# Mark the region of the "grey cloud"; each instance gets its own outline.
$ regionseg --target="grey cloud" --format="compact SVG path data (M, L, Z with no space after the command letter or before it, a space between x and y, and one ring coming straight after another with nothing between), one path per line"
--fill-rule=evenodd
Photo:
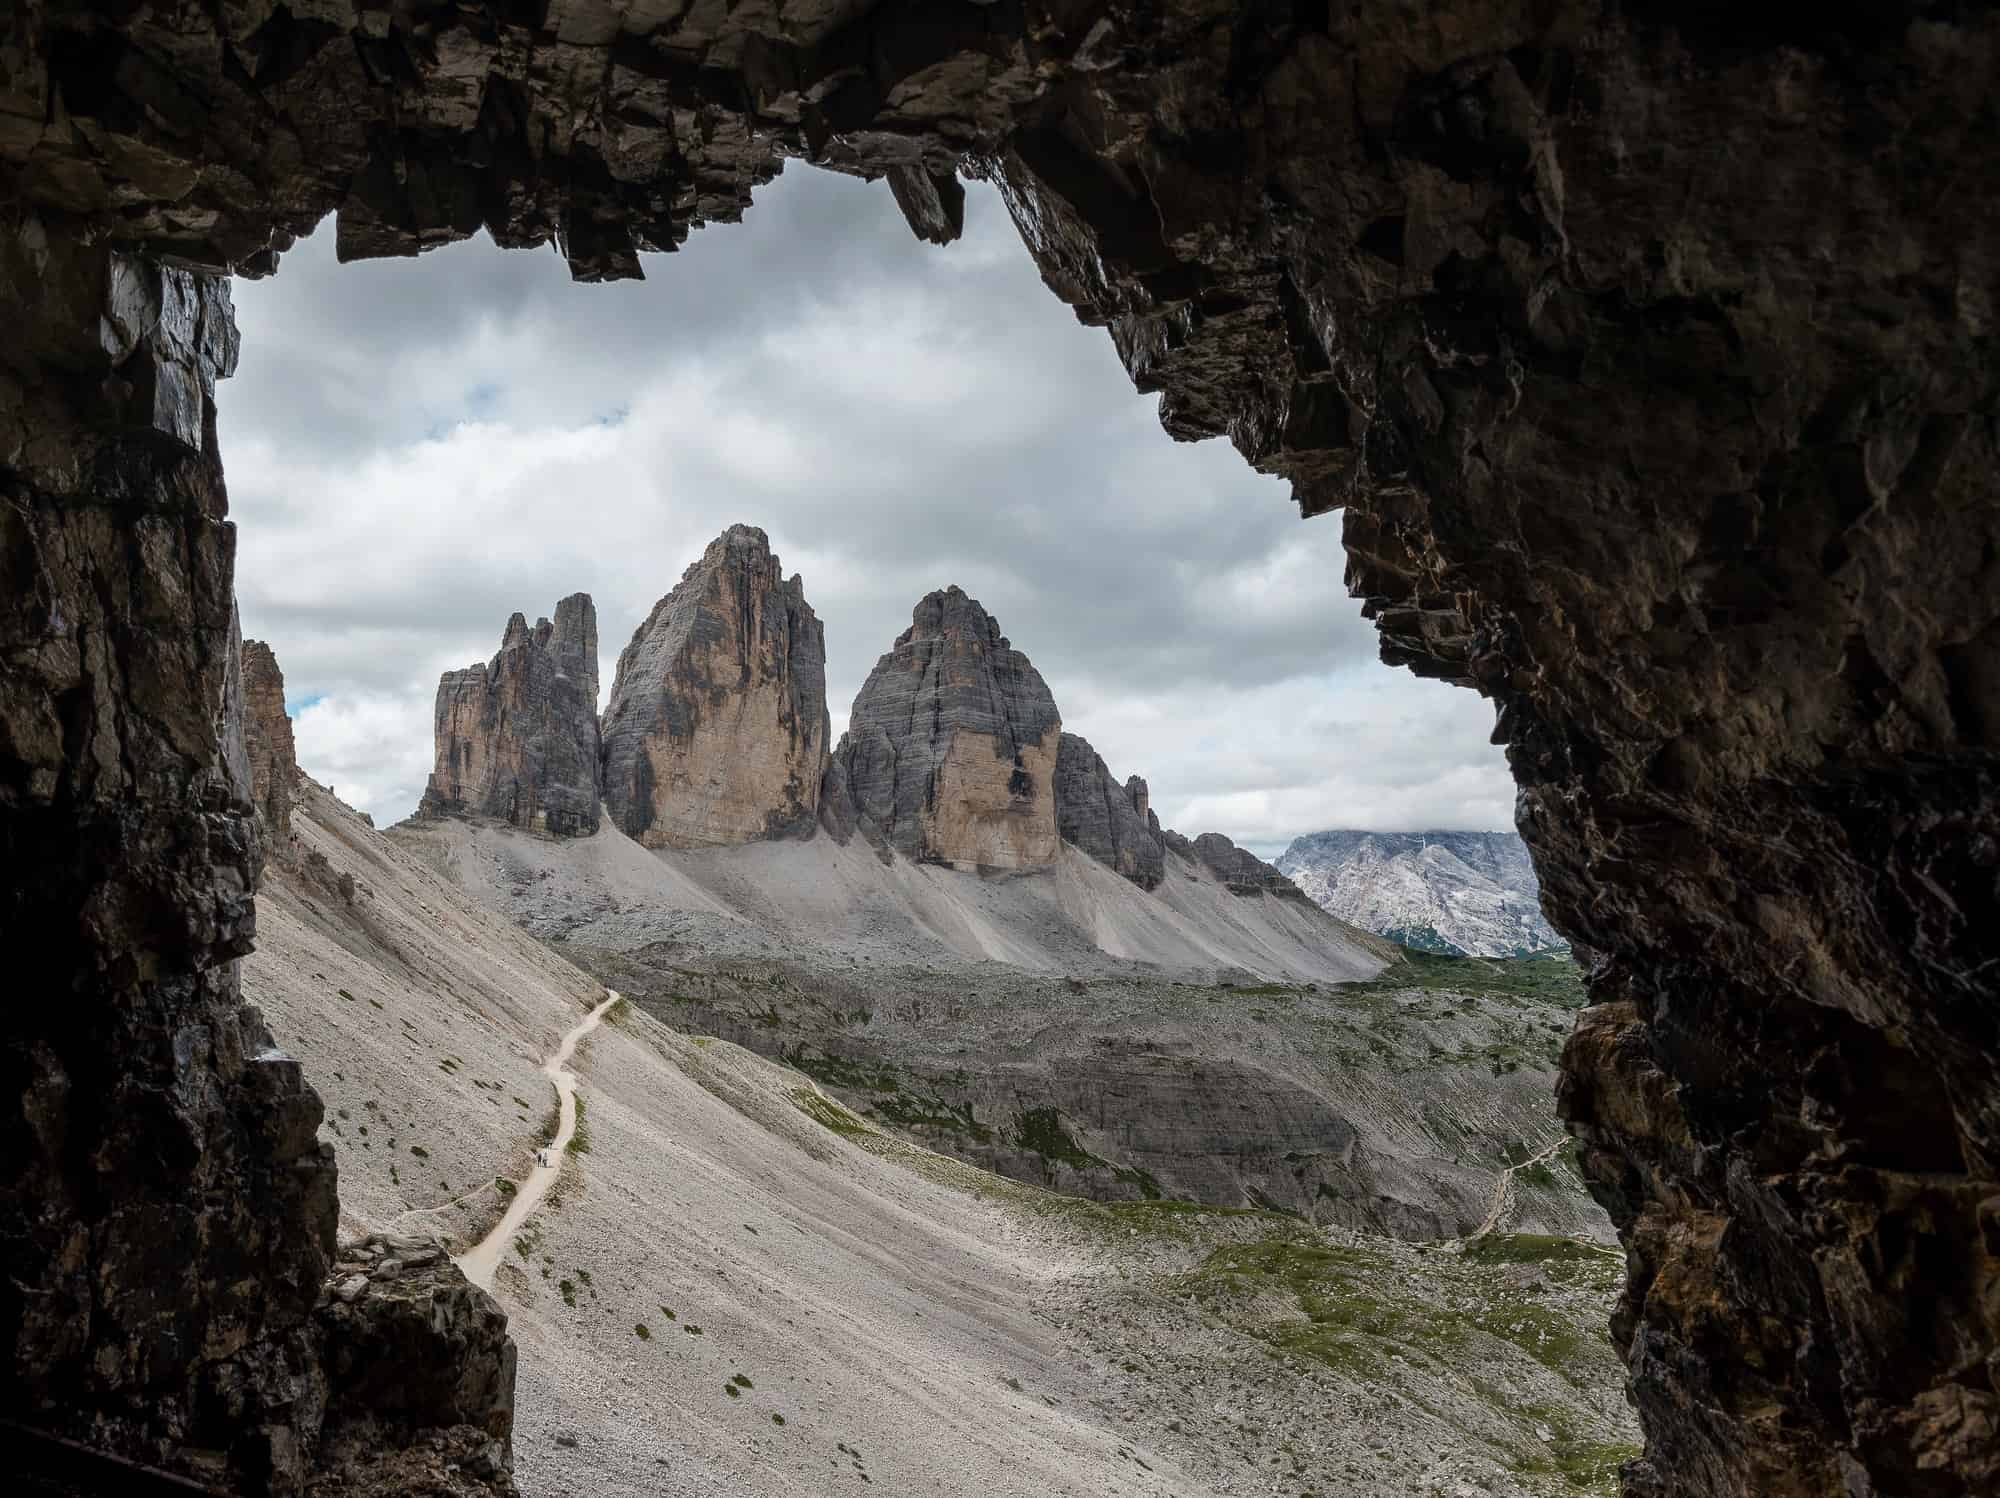
M597 598L607 672L630 631L713 535L737 519L763 525L828 625L830 705L836 721L923 591L956 582L980 597L1048 678L1071 724L1094 739L1119 773L1147 773L1161 802L1216 809L1216 830L1279 836L1275 820L1347 804L1354 820L1402 818L1427 786L1488 818L1511 796L1498 756L1447 690L1373 668L1375 637L1343 590L1337 520L1301 525L1282 485L1252 473L1226 445L1177 446L1159 430L1152 402L1134 395L1102 331L1082 328L1043 287L990 190L970 187L966 240L941 250L916 243L881 187L796 168L764 192L742 228L704 230L680 254L649 259L643 285L574 287L554 256L463 245L418 260L335 267L326 230L289 253L275 279L237 288L245 358L221 398L247 632L273 640L294 692L347 703L336 744L345 776L410 799L436 671L490 655L510 611L534 617L579 588ZM1400 748L1343 720L1339 706L1361 702L1414 724ZM1394 783L1360 760L1386 753L1396 762ZM1469 802L1450 780L1476 777Z

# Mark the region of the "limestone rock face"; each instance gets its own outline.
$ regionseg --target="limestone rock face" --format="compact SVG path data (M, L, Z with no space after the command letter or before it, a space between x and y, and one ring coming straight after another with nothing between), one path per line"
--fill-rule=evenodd
M1014 649L982 605L955 587L927 595L913 610L912 625L878 661L857 696L836 757L861 830L872 839L909 857L999 868L1031 868L1053 864L1059 853L1055 781L1061 734L1059 715L1047 686L1025 655Z
M1296 837L1276 864L1325 910L1359 926L1418 949L1484 956L1502 956L1548 949L1561 943L1540 912L1538 887L1526 848L1516 833L1438 830L1407 834L1331 829Z
M816 822L830 736L825 694L823 631L797 574L787 580L763 530L737 524L716 539L642 624L620 656L602 725L604 800L617 826L647 847L701 847L811 834Z
M1169 851L1184 859L1201 864L1234 893L1243 897L1265 893L1310 904L1310 900L1298 886L1275 867L1236 845L1226 835L1205 832L1190 840L1169 828L1162 837Z
M428 1238L378 1234L340 1246L315 1314L325 1351L326 1407L311 1493L348 1498L394 1498L413 1493L510 1496L517 1350L507 1334L507 1317L491 1294L470 1283L439 1245Z
M209 397L230 353L225 291L170 265L269 271L293 237L336 208L341 255L410 253L487 229L501 246L558 242L579 279L639 275L639 253L739 213L786 156L896 180L918 233L952 231L944 178L960 167L998 182L1046 283L1113 343L1176 437L1225 436L1315 514L1342 508L1350 585L1380 629L1385 659L1492 696L1551 925L1599 959L1563 1096L1632 1268L1618 1334L1650 1445L1633 1493L1990 1493L2000 1445L1992 1207L2000 1191L2000 1036L1989 995L2000 950L2000 600L1994 321L2000 166L1991 89L2000 13L1985 5L1787 7L1369 0L1335 7L1085 4L660 8L609 0L593 7L25 6L0 35L0 295L15 314L0 345L0 549L15 585L0 591L0 827L22 897L1 934L48 966L38 988L91 1003L36 1005L8 1051L36 1098L205 1098L215 1117L173 1121L207 1149L106 1152L124 1109L0 1134L8 1201L38 1204L37 1227L0 1221L0 1324L59 1407L164 1428L197 1372L92 1373L139 1340L65 1302L64 1234L240 1192L252 1203L241 1274L270 1313L250 1343L230 1341L213 1294L172 1283L185 1258L132 1267L161 1303L196 1306L178 1347L274 1346L298 1306L274 1288L295 1215L267 1198L288 1176L230 1134L240 1079L222 1055L173 1080L171 1036L232 1034L225 964L247 939L255 841L223 763L232 556Z
M1066 731L1060 738L1056 776L1056 801L1058 824L1062 838L1148 891L1157 886L1164 874L1165 850L1157 817L1152 814L1146 781L1133 775L1121 786L1086 739Z
M262 641L244 640L242 648L244 734L252 783L252 798L265 838L267 851L284 845L290 834L291 801L297 768L292 722L285 710L284 679L271 648Z
M599 774L597 624L590 595L578 593L560 601L554 621L540 619L531 631L522 614L512 615L493 661L442 675L437 696L434 732L436 762L418 814L493 816L524 828L571 836L592 834L598 826Z

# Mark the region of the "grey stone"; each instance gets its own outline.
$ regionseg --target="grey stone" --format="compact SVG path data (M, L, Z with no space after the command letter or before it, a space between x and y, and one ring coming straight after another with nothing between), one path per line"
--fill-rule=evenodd
M600 798L599 764L597 630L594 604L581 592L559 601L554 621L540 619L532 630L519 612L509 619L500 649L490 662L443 674L435 710L435 766L419 809L419 816L479 815L497 817L520 827L560 835L586 835L597 830Z
M1165 849L1158 821L1152 814L1146 781L1134 775L1121 786L1086 740L1067 731L1061 735L1056 777L1056 803L1062 838L1145 889L1155 889L1165 875Z
M1041 867L1055 862L1059 846L1054 800L1060 717L1047 687L1026 656L1013 648L990 615L958 587L927 594L914 608L911 626L876 664L855 699L846 732L835 754L857 826L872 840L912 858L1003 868Z

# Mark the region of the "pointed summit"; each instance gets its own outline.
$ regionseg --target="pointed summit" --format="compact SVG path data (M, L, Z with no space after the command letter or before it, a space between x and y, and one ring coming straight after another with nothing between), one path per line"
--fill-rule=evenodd
M914 607L911 626L878 662L857 696L831 781L844 787L858 825L872 840L917 859L1006 868L1040 867L1054 863L1060 849L1053 792L1061 719L1047 686L1025 654L1015 650L985 609L956 586L929 594Z
M588 835L598 826L597 629L594 606L589 594L577 593L559 602L554 621L540 619L532 630L518 611L508 620L500 650L490 662L442 675L438 692L434 723L435 766L418 813L422 816L472 815L497 817L524 828L566 835Z
M624 832L650 847L699 847L809 834L815 824L831 729L825 699L824 633L796 574L787 581L762 529L736 524L716 539L642 624L621 654L602 725L605 803L612 818Z

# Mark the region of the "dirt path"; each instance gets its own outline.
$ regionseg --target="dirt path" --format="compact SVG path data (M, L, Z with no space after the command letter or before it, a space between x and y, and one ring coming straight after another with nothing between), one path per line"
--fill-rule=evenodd
M1515 1165L1504 1167L1496 1184L1489 1210L1481 1223L1463 1242L1472 1242L1485 1237L1499 1229L1514 1201L1515 1193L1514 1180L1516 1173L1547 1160L1556 1154L1567 1141L1567 1135L1560 1135L1540 1151Z
M520 1186L502 1219L485 1238L456 1261L469 1280L490 1291L501 1257L514 1237L552 1188L562 1169L576 1126L576 1076L566 1068L578 1044L600 1024L606 1012L622 998L617 991L606 989L608 997L565 1037L541 1069L556 1087L559 1099L559 1121L555 1139L540 1155L552 1163L535 1165Z

